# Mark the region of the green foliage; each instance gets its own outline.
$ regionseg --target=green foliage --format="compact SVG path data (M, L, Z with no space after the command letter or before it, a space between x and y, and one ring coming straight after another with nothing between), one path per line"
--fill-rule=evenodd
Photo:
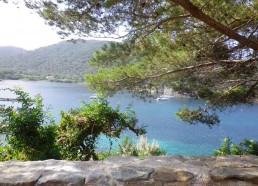
M0 137L0 161L4 161L4 160L5 155L4 157L4 151L2 139Z
M240 144L241 147L246 154L249 154L258 155L258 142L253 140L243 139L243 140Z
M12 92L17 96L17 100L20 104L18 109L14 108L14 106L8 106L0 105L0 133L6 134L6 138L7 144L3 147L1 147L1 153L5 159L35 160L40 160L52 158L59 158L59 152L58 148L55 143L55 141L57 134L56 132L57 126L55 126L53 120L49 118L48 112L43 110L42 97L38 95L33 99L29 97L28 93L25 93L22 89L18 88L13 90L9 89Z
M218 156L231 155L246 155L250 154L254 155L258 155L258 142L253 140L243 139L242 142L237 145L232 143L231 139L229 138L225 138L222 143L219 149L215 149L214 151L214 155Z
M176 114L182 121L187 122L191 124L195 124L198 123L198 122L207 124L210 128L211 127L215 124L219 123L220 120L216 114L217 113L211 113L208 111L201 108L195 109L196 110L191 110L187 108L181 108L183 109L178 109L180 110L176 112Z
M247 87L243 86L240 86L236 87L228 87L228 89L215 90L206 92L206 95L201 95L201 97L206 99L207 101L208 102L212 104L212 103L216 103L216 104L218 107L222 107L225 105L229 106L233 105L237 103L242 103L246 101L246 98L248 94L248 90ZM223 102L218 102L217 104L216 102L217 100L213 98L219 98L219 97L223 98Z
M136 156L140 157L147 156L155 156L166 155L166 151L160 148L158 143L155 141L153 141L150 145L148 142L147 138L143 137L145 136L140 136L139 140L136 142L134 142L127 134L119 144L118 149L115 149L111 151L98 152L97 154L99 159L104 159L111 156Z
M97 140L101 133L110 138L119 138L121 133L125 130L128 129L138 135L145 133L144 127L136 127L137 120L133 111L128 107L125 112L121 113L118 108L114 109L110 107L107 101L103 99L99 99L88 103L84 103L80 108L76 109L71 109L68 113L64 112L61 113L61 119L60 126L58 130L58 143L61 148L61 153L63 158L71 160L82 160L97 159L96 152L95 152Z
M86 74L85 78L88 86L92 89L99 91L105 91L105 93L113 93L125 89L132 92L142 94L149 93L151 89L157 89L161 91L161 86L170 86L174 81L175 76L166 73L171 67L171 70L183 65L185 60L191 60L194 56L193 51L188 51L182 47L178 46L175 42L170 41L170 34L165 34L161 35L157 33L150 37L146 38L140 43L135 44L135 43L128 41L117 44L111 44L94 53L94 57L88 63L99 69L98 73L92 74ZM164 75L159 76L159 72Z
M71 82L83 82L85 72L89 73L95 70L87 65L87 61L92 57L94 51L109 42L105 41L88 40L86 41L79 40L75 43L66 41L53 45L41 48L31 51L9 49L9 47L0 47L0 68L2 69L0 72L0 79L18 79L41 80L46 80L47 76L52 77L54 81ZM4 54L2 58L2 54Z
M0 80L3 79L13 79L15 80L20 79L23 77L18 73L20 72L16 72L12 70L8 69L0 69Z
M80 108L72 109L68 112L61 112L61 117L60 126L54 125L54 122L49 115L49 112L43 110L42 97L38 95L33 99L29 97L28 93L19 88L15 89L5 89L2 91L10 91L16 95L19 107L0 105L0 133L4 133L6 136L6 145L0 144L0 161L13 159L22 160L35 160L54 159L83 160L97 159L100 158L95 151L98 139L101 134L105 135L109 138L119 138L122 132L126 130L129 130L138 135L144 134L146 132L144 127L138 127L135 113L130 106L124 112L120 112L118 107L114 110L104 98L97 99L89 103L83 102L83 104Z
M156 31L160 33L167 33L173 31L180 35L183 31L186 40L188 37L187 32L192 32L194 28L197 32L192 37L198 41L200 32L205 32L203 40L207 40L207 36L211 33L218 40L223 40L227 38L216 37L220 32L224 33L230 38L232 37L241 43L241 39L234 37L229 33L241 33L246 36L253 32L247 28L255 29L255 24L258 19L257 12L257 1L240 1L234 0L224 1L212 0L207 2L201 1L192 1L185 0L181 1L175 0L170 1L166 0L162 1L153 0L145 1L131 1L125 2L120 0L110 1L98 1L94 0L85 2L78 2L71 0L64 0L55 2L39 3L32 1L26 1L27 7L38 10L39 14L44 18L49 25L59 29L58 33L64 37L69 37L72 33L80 36L101 37L110 36L110 34L116 35L119 30L119 26L123 25L128 33L127 38L140 40ZM220 28L226 25L227 33L223 32ZM248 38L251 42L255 41L255 38ZM204 14L206 15L199 18L199 15ZM217 23L221 24L218 29ZM251 34L255 36L257 34ZM213 24L208 23L213 22Z

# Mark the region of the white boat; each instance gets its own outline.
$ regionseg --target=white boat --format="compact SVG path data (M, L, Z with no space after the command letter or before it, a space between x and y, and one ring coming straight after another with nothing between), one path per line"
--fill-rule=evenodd
M174 97L176 96L166 95L162 95L160 96L155 100L160 101L164 101L172 99L176 98Z
M91 98L89 99L95 99L93 100L98 99L98 96L97 95L93 95L89 97Z

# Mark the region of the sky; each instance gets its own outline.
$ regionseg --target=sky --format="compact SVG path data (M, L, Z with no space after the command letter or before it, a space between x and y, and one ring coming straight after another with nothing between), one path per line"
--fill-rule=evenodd
M27 50L34 50L34 49L46 46L63 41L53 28L45 24L43 19L39 17L36 13L32 13L32 11L24 7L17 8L14 4L11 3L7 4L0 1L0 46L13 46L23 48Z

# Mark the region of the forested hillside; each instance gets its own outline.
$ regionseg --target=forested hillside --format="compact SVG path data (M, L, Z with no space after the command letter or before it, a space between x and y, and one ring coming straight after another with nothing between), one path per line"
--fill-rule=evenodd
M107 41L88 40L84 41L77 41L76 43L64 41L57 44L41 48L31 51L20 50L24 52L17 52L15 56L15 52L7 51L4 46L0 48L0 52L5 51L3 55L0 53L1 56L5 56L0 58L0 79L18 79L22 78L34 80L42 80L47 79L57 81L83 81L83 77L86 72L92 71L92 69L87 66L87 62L92 56L94 50L101 48Z
M24 49L16 47L8 46L4 46L6 47L0 47L0 64L6 63L8 59L14 57L14 56L24 54L28 52ZM7 68L2 68L2 64L0 70L0 80L3 79L17 79L21 78L20 72L19 71Z
M5 60L10 57L15 55L22 54L26 53L27 51L24 49L16 47L8 46L4 46L6 47L0 47L0 61Z

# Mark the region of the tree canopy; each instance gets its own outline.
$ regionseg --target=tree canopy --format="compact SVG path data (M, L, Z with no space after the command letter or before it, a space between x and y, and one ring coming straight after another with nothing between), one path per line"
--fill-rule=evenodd
M257 70L258 35L258 1L248 0L154 0L136 0L132 1L114 0L103 0L99 1L93 0L85 1L63 0L49 1L43 0L41 1L26 1L27 7L37 10L50 26L59 27L59 34L65 37L72 35L103 37L107 36L124 38L124 42L111 44L97 51L91 61L92 65L98 69L98 73L86 75L86 81L90 88L108 93L112 93L122 90L127 90L137 94L147 95L153 90L161 91L163 87L168 87L182 94L192 94L195 98L203 99L208 103L206 107L192 110L186 108L179 111L177 115L182 119L191 123L206 123L210 126L220 121L213 110L222 110L226 107L241 103L253 103L257 96L257 87L258 83ZM125 34L121 36L121 29L125 30Z

